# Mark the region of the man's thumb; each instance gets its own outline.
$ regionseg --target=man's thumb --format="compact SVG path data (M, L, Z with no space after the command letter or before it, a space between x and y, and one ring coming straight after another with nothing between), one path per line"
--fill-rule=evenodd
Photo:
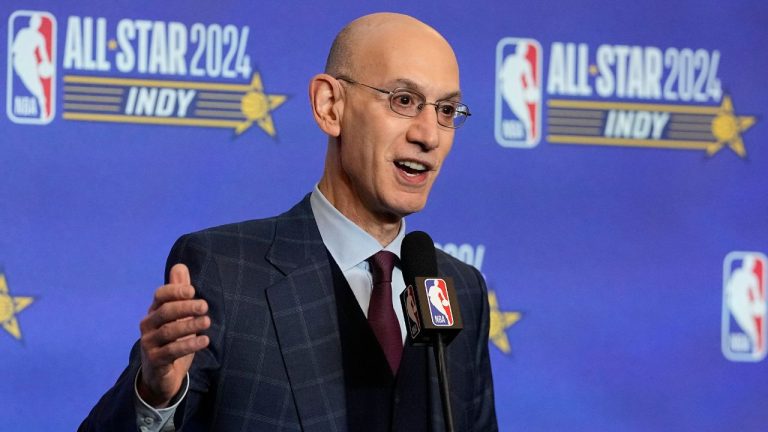
M174 265L170 270L169 281L170 284L176 284L191 285L191 278L187 266L183 264L179 263Z

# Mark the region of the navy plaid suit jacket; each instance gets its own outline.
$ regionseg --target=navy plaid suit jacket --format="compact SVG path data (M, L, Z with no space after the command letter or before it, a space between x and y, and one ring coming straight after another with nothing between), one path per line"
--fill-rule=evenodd
M316 225L307 196L291 210L277 217L222 226L182 236L172 248L166 268L166 281L171 265L181 262L188 266L199 297L207 299L212 324L208 332L211 342L207 349L196 354L190 373L190 389L174 418L177 430L248 431L347 431L344 379L331 262ZM465 327L447 349L455 425L458 431L493 431L497 429L488 349L489 313L485 283L477 270L439 251L438 264L441 275L454 277ZM109 392L105 394L81 426L82 431L136 431L133 382L140 365L138 343L132 350L129 365ZM432 424L435 431L444 430L434 362L430 356L430 397Z

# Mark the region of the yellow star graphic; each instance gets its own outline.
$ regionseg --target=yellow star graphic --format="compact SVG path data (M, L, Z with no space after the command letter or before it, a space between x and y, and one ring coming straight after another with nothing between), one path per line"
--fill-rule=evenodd
M494 345L505 354L511 353L511 347L506 332L506 330L517 322L522 318L522 314L518 312L500 311L495 291L489 290L488 295L490 310L490 327L489 338Z
M252 77L251 86L252 90L246 93L241 100L241 113L246 116L246 121L239 124L236 129L236 134L239 135L250 127L254 121L268 134L274 138L276 132L273 121L270 114L276 108L284 103L287 97L284 95L268 95L264 93L263 86L260 75L257 71Z
M35 300L31 297L25 297L17 296L13 297L9 295L6 279L4 274L0 272L0 325L11 335L19 341L22 337L21 332L16 315L30 305Z
M711 156L727 145L738 155L743 158L747 156L741 134L755 124L756 120L755 116L735 116L732 101L730 95L725 95L719 110L713 119L711 125L712 134L716 138L716 142L707 147L707 154Z

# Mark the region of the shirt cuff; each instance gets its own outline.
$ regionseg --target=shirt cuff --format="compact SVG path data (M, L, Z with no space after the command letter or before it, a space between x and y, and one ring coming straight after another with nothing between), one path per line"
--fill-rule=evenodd
M138 380L141 372L140 368L134 380L134 385L136 420L139 430L143 432L152 432L171 431L175 430L173 423L173 417L178 406L185 398L189 388L189 373L187 373L182 384L182 389L170 402L168 407L158 409L151 406L144 401L140 396L138 390Z

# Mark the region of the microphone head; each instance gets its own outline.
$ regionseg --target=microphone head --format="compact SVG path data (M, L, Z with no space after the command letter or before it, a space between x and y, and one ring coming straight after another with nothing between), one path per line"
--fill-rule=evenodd
M441 338L447 346L463 326L458 299L451 277L438 275L435 244L427 233L416 231L408 234L404 237L401 248L401 267L406 288L400 295L406 326L412 342L416 344L430 343Z
M406 286L413 285L416 277L433 277L437 276L437 263L434 242L428 234L422 231L415 231L406 235L403 240L401 247L401 262L403 275Z

